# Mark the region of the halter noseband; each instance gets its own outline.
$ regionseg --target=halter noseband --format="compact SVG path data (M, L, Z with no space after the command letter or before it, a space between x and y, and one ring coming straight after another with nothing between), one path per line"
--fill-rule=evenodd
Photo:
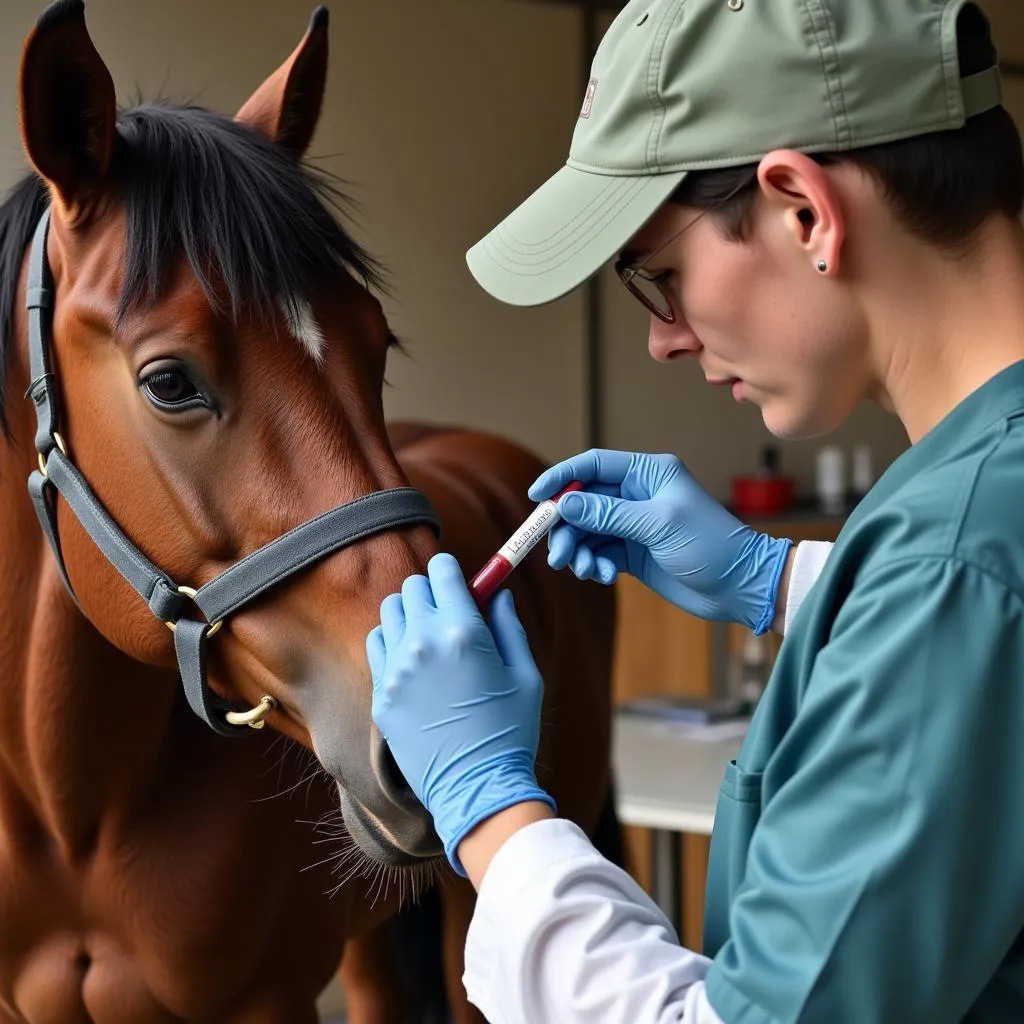
M428 525L439 535L439 522L426 496L413 488L397 488L371 493L319 515L244 557L198 590L178 585L152 564L127 537L99 501L70 458L57 426L57 400L49 362L54 290L47 252L50 211L46 210L36 230L31 251L27 295L31 384L26 394L34 402L37 418L35 441L40 467L29 476L28 487L39 519L72 599L76 600L63 559L57 528L56 497L58 493L108 560L147 603L152 612L172 630L185 695L193 711L220 735L243 736L248 728L262 728L267 715L277 703L266 695L255 708L247 709L219 698L207 685L205 665L207 640L219 630L224 619L271 587L327 555L376 533L411 525ZM200 609L207 621L199 621L179 614L187 599Z

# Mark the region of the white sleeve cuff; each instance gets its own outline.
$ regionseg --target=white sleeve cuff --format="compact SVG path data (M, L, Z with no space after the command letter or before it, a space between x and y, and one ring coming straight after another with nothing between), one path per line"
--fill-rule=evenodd
M802 541L797 546L789 582L785 614L784 630L787 635L792 622L801 605L822 571L834 546L833 542L823 541Z
M672 1021L690 1024L719 1023L704 994L702 981L710 961L680 946L670 923L634 880L599 854L578 826L560 818L533 823L512 836L497 853L484 876L466 943L464 984L469 998L493 1024L535 1024L540 1021L657 1024Z

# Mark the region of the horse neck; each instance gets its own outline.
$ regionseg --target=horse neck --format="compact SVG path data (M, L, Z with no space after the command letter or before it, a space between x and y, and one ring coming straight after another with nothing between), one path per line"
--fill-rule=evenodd
M71 852L88 848L94 842L103 818L136 802L157 773L157 761L178 700L175 674L146 666L122 654L93 628L68 595L37 521L25 482L34 465L34 415L30 402L20 400L29 382L25 318L19 315L7 373L7 411L11 437L0 440L0 700L0 836L32 821Z

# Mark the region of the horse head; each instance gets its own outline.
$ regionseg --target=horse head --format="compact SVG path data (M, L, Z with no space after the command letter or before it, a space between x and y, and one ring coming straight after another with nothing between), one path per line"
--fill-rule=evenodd
M9 202L21 203L22 250L38 218L49 211L46 263L50 280L49 370L32 382L37 405L45 384L59 413L61 457L41 450L40 471L74 465L117 530L170 582L178 614L205 622L186 597L296 528L364 496L405 488L407 483L386 437L382 399L386 358L394 340L377 297L376 266L347 233L337 215L344 199L333 180L303 162L319 118L328 71L327 12L319 8L298 47L231 119L189 106L151 104L118 110L112 78L86 30L82 0L61 0L46 10L26 43L20 78L20 113L24 146L34 171ZM266 587L202 637L206 679L225 701L270 707L269 726L311 749L338 786L345 826L362 851L378 862L399 866L429 861L441 851L429 819L395 768L372 722L364 636L377 623L379 602L437 550L436 538L421 516L302 561L279 579L268 569ZM66 577L84 615L113 646L149 665L177 667L175 637L90 534L65 500L51 496ZM15 314L17 349L24 349L30 316ZM20 275L16 308L33 288L26 269Z

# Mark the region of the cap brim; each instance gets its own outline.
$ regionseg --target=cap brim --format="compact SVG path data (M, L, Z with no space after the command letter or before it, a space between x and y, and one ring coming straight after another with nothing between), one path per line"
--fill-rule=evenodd
M466 254L469 269L480 285L500 301L519 306L540 305L558 299L586 281L622 250L687 176L685 171L639 177L600 175L566 165Z

